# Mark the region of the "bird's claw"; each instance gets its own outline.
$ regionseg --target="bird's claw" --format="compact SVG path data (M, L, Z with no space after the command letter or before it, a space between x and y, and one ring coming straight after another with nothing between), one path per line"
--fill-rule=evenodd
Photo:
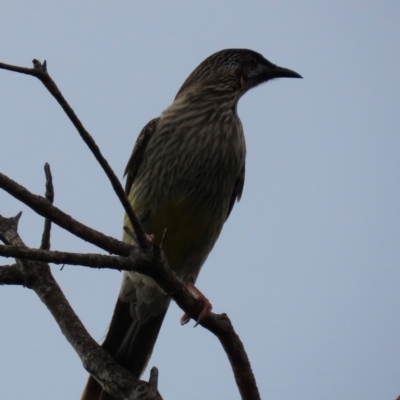
M191 317L186 313L184 313L182 317L180 319L180 323L182 326L186 324L190 321Z
M194 284L187 284L187 286L189 290L197 300L201 303L202 307L202 308L197 318L197 320L194 326L195 327L206 317L208 316L212 309L212 305L208 299L204 296L200 290L196 288ZM186 324L190 321L191 317L186 313L181 317L180 321L181 325L185 325Z

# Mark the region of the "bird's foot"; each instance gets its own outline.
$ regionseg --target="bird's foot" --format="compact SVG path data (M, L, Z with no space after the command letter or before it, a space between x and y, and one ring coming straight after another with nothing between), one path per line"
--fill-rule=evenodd
M155 237L155 235L153 234L149 234L145 233L145 236L148 242L148 243L153 244Z
M195 327L210 313L212 309L212 305L210 302L198 288L192 283L187 283L186 285L188 289L192 294L202 305L202 309L197 318L197 323L193 326ZM181 325L184 325L190 321L191 317L187 314L186 313L180 318Z

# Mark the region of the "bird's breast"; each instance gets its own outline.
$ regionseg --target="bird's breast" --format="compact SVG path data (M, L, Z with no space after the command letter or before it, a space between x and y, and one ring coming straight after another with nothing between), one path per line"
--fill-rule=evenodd
M130 194L131 203L141 219L146 231L154 234L158 243L165 234L164 249L170 264L178 272L180 266L191 264L201 266L217 239L227 216L230 201L236 181L244 164L245 154L245 144L241 124L230 109L210 109L206 108L194 110L177 108L163 112L155 133L149 142Z
M199 207L210 207L210 213L214 202L229 202L235 182L243 165L245 156L245 144L242 128L239 120L229 108L209 107L179 108L165 111L161 117L157 130L148 145L137 179L137 185L142 187L149 197L159 201L164 202L168 197L185 196L198 203Z

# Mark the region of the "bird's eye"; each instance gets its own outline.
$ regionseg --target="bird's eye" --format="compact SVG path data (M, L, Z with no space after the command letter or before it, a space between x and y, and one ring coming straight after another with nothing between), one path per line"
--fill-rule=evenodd
M257 65L257 61L254 57L250 57L248 61L248 63L251 68L255 68Z

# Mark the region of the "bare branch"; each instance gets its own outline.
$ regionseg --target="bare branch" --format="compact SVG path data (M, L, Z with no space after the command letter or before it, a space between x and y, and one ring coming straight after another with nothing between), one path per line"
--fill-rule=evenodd
M16 246L0 246L0 255L9 256L16 256L30 259L47 261L60 264L84 265L97 268L107 268L123 270L131 270L151 276L165 292L172 297L181 309L195 320L202 309L202 305L193 296L187 288L176 276L168 266L162 252L157 252L158 248L154 247L154 253L146 252L137 248L133 249L131 257L123 257L92 254L81 254L30 249L21 249ZM247 354L241 341L226 314L215 314L210 312L199 324L217 336L226 352L234 373L235 379L243 399L260 399L256 383Z
M156 367L152 367L150 371L149 384L155 388L157 389L158 385L158 370Z
M46 179L46 188L45 197L52 205L54 200L54 189L52 180L52 176L50 166L47 162L44 167ZM45 217L44 228L40 248L44 250L49 250L51 246L50 242L51 222L52 221Z
M1 240L6 244L17 243L15 242L19 240L19 236L16 232L18 225L19 220L23 212L19 212L15 217L7 218L3 218L0 214L0 240Z
M205 319L204 322L199 322L202 326L217 336L227 355L230 362L239 391L243 400L261 400L257 385L251 365L243 344L233 327L230 320L226 314L220 314L215 316L215 318Z
M22 186L17 183L0 172L0 187L11 195L25 204L38 214L49 219L54 223L70 232L78 237L95 245L111 253L126 256L130 254L132 246L95 230L81 223L51 204L49 201L41 196L35 195Z
M37 77L37 72L35 69L17 66L11 65L12 64L1 63L0 61L0 69L3 69L15 72L33 76Z
M79 133L81 137L87 145L103 169L110 181L113 188L125 210L133 227L137 237L138 243L141 248L148 248L150 244L147 238L139 220L134 212L119 180L107 161L102 154L99 148L93 138L85 128L82 123L66 100L57 86L48 73L46 61L42 64L37 60L33 59L34 68L31 69L0 63L0 69L4 69L33 76L39 79L63 109Z
M136 271L142 273L149 273L146 270L153 261L146 253L138 252L130 257L126 257L103 255L95 253L75 253L35 249L26 247L7 245L0 245L0 256L17 258L34 261L45 262L56 264L78 265L100 269L106 268L121 271L121 270Z
M0 267L0 278L3 270L6 278L8 273L14 279L20 278L27 287L33 289L52 314L64 335L80 357L84 366L100 383L106 391L116 397L131 400L162 400L160 395L152 384L140 381L123 368L100 346L93 340L71 307L51 273L49 266L43 262L24 261L18 260L15 266ZM12 218L6 218L0 217L0 229L12 248L19 247L26 247L16 231L17 227L19 216ZM16 272L11 273L12 268L19 272L19 276ZM1 284L7 282L0 280Z
M8 265L0 266L0 285L24 285L24 277L17 265L18 264L14 264L12 265Z

